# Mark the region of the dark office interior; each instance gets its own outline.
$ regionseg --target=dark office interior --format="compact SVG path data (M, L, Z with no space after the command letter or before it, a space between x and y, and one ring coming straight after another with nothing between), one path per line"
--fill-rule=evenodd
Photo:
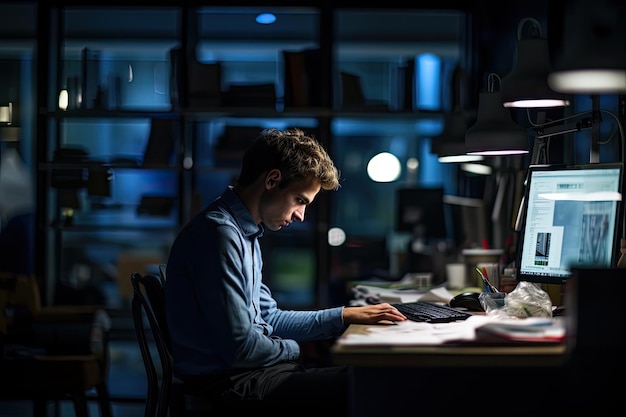
M460 136L478 120L480 92L497 90L516 63L517 41L539 35L546 39L552 65L572 40L572 22L588 9L585 24L606 23L617 31L611 54L625 60L626 30L609 23L625 19L626 8L617 1L437 1L393 2L359 7L339 0L322 5L315 2L111 1L0 1L0 274L8 279L0 281L0 337L34 313L15 307L15 276L34 278L16 282L29 294L28 308L51 309L89 336L93 323L104 320L107 369L104 375L115 417L142 415L147 383L130 313L132 272L157 273L179 228L236 180L240 155L261 129L299 127L311 133L325 145L341 172L341 187L337 192L321 193L307 212L306 222L263 236L265 279L283 308L310 309L349 304L351 282L363 279L396 281L408 273L431 272L434 285L445 282L446 263L461 262L463 249L502 248L501 267L515 268L518 237L516 225L529 163L623 163L624 91L569 94L569 107L505 109L519 127L537 133L545 122L587 112L602 121L583 118L574 128L543 141L528 135L529 153L480 157L471 163L444 163L442 158L459 134L451 125L453 120L463 120ZM76 413L68 396L36 405L29 396L0 393L0 417L27 416L42 405L50 416L72 417ZM100 415L98 389L89 387L86 398L91 416ZM328 362L327 344L305 350L311 361ZM273 24L258 24L254 17L269 12L277 17ZM562 286L546 288L560 303L565 299ZM2 389L23 376L0 374ZM394 158L379 165L379 179L374 171L378 156ZM44 332L53 323L51 311L41 325ZM618 238L613 263L615 268L620 251ZM623 230L623 208L616 227ZM54 349L63 350L63 341L55 340ZM528 30L527 18L538 24Z

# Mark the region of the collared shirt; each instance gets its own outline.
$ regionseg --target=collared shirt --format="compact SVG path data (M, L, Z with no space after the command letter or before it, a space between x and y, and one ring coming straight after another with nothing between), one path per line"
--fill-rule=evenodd
M167 279L165 287L166 311L176 375L205 375L266 366L299 358L300 352L298 342L323 339L339 335L345 328L342 317L343 306L313 311L296 311L279 309L267 286L262 281L262 258L259 241L264 231L262 226L255 223L249 211L230 186L221 196L196 216L182 229L172 245L167 265Z

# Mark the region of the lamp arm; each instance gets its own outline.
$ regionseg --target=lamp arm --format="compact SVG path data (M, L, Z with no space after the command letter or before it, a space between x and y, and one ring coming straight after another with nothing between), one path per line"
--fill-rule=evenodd
M580 131L584 129L588 129L594 127L594 120L597 125L601 121L593 115L598 113L607 114L613 118L617 126L619 134L621 155L625 154L624 153L625 140L623 127L619 119L613 112L603 109L595 109L592 112L587 111L570 116L562 119L549 122L543 124L539 123L533 123L528 112L528 119L535 133L535 143L533 147L533 152L531 160L531 164L544 163L545 151L548 142L544 139L555 135ZM620 240L620 257L617 263L617 268L626 268L626 213L622 225L622 237ZM518 212L515 224L515 231L521 230L521 218L525 209L525 201L522 199ZM592 117L586 117L576 121L557 126L551 126L557 123L574 118L578 118L589 113L591 113ZM623 164L623 158L619 158Z
M555 126L549 127L542 126L535 128L535 132L538 138L543 138L550 137L556 135L580 131L584 129L590 129L593 125L593 118L585 118L578 121L565 124L559 126Z
M534 142L532 149L532 153L530 161L530 165L543 164L547 163L547 154L548 140L543 137L540 137L536 134ZM526 197L522 196L514 224L514 230L517 232L521 231L522 221L524 217L525 212L526 208L526 203L525 198ZM528 173L524 182L524 187L526 186L528 178Z
M618 128L620 138L621 154L623 155L625 142L624 136L624 132L623 127L618 117L613 113L607 110L602 109L598 110L602 113L610 115L614 120L615 121Z

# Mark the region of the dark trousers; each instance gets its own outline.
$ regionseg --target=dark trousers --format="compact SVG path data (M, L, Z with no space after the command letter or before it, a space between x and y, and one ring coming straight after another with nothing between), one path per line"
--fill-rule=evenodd
M243 401L251 403L254 410L268 410L268 415L277 416L302 410L306 410L312 413L323 413L324 417L349 415L349 379L348 368L335 366L314 368L307 368L296 362L288 362L266 367L250 370L219 378L201 378L186 379L187 386L194 392L220 400L226 409L230 403Z

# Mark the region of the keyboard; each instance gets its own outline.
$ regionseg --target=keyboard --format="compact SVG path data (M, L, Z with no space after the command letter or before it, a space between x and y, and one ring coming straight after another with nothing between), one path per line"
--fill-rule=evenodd
M471 316L471 313L460 311L448 306L422 301L416 301L414 302L395 303L391 304L395 307L410 320L419 322L438 323L445 323L460 320L464 320Z

